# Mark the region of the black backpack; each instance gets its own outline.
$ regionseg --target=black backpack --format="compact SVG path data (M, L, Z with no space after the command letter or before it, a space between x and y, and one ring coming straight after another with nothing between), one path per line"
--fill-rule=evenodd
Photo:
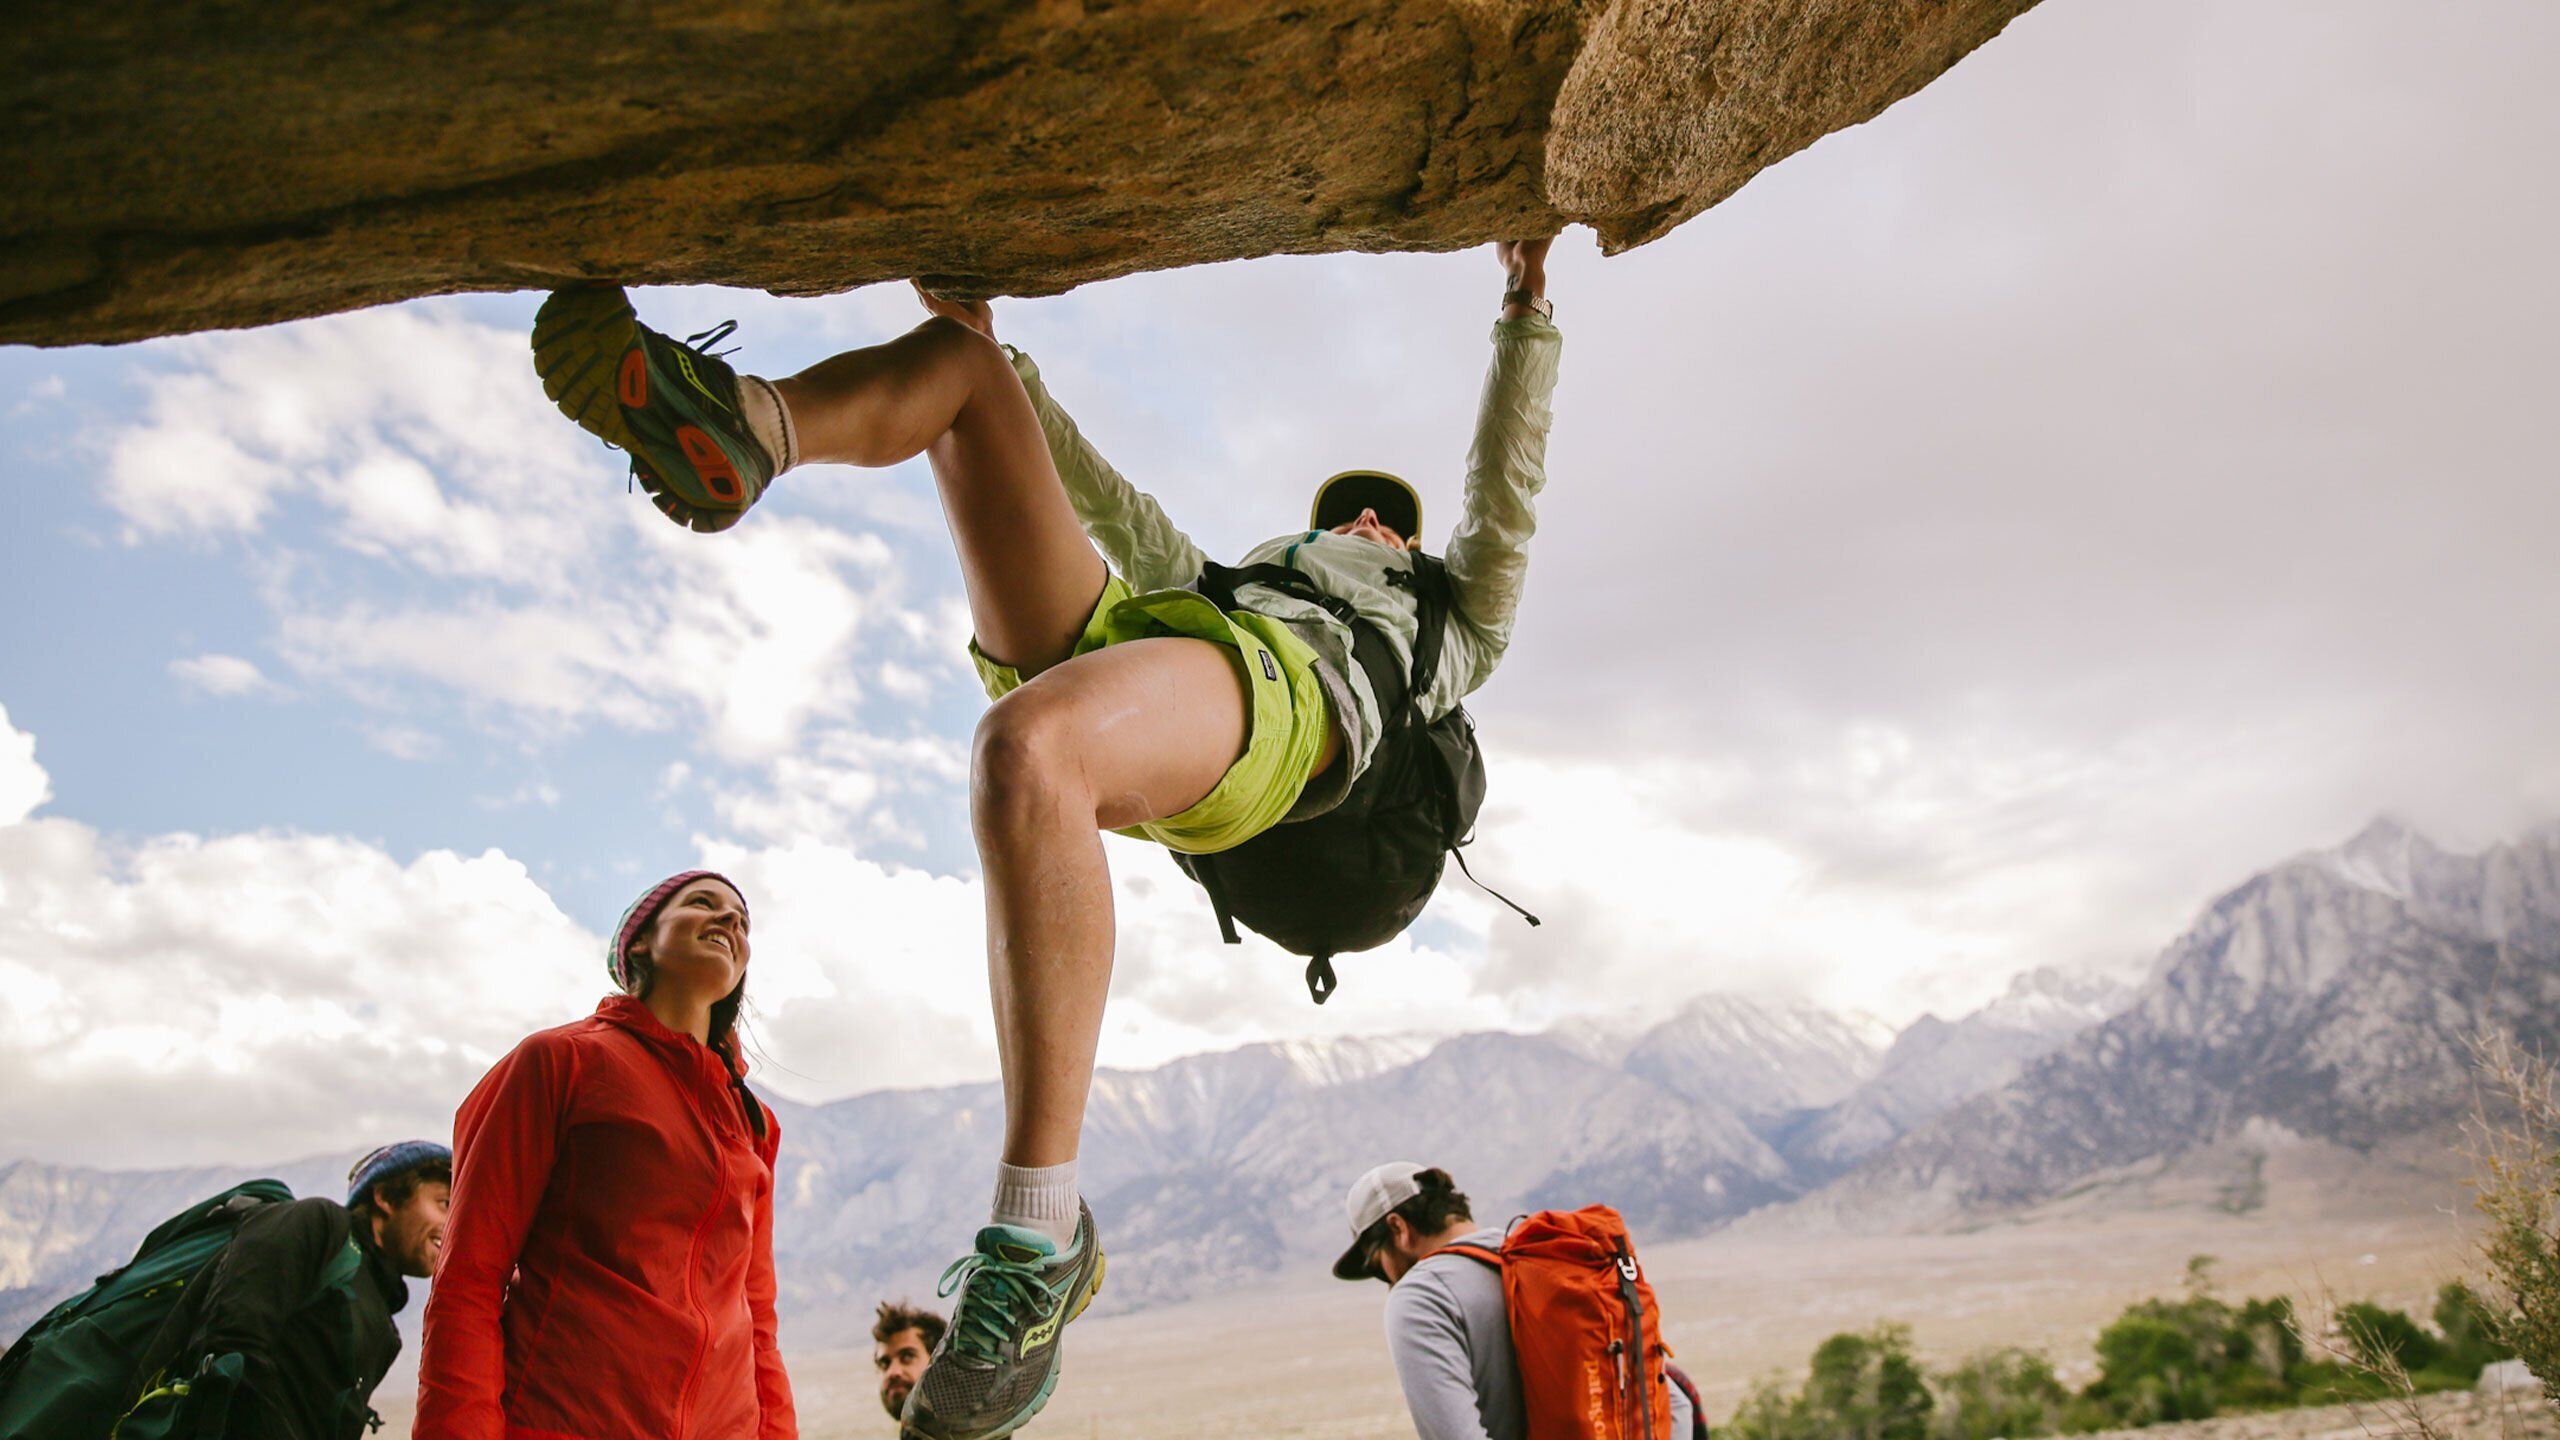
M1387 639L1346 601L1321 591L1301 571L1269 564L1238 568L1209 563L1193 587L1223 610L1237 609L1236 590L1249 584L1265 586L1324 608L1350 627L1354 659L1367 674L1383 721L1371 764L1336 807L1312 819L1277 825L1231 849L1211 854L1174 854L1178 865L1207 891L1226 943L1241 943L1237 921L1308 961L1306 977L1312 999L1322 1005L1339 986L1331 958L1384 945L1414 923L1437 888L1447 858L1469 841L1486 790L1485 769L1471 720L1462 705L1425 724L1419 705L1436 677L1451 600L1445 565L1416 552L1409 572L1389 572L1388 584L1411 583L1418 617L1410 673L1400 665ZM1534 926L1540 921L1496 894Z

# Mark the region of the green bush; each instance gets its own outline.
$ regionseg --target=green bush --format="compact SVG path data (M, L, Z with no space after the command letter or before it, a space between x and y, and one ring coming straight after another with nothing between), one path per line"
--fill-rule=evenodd
M1757 1382L1723 1430L1734 1440L1928 1440L1933 1399L1926 1378L1911 1354L1908 1327L1881 1323L1868 1332L1834 1334L1812 1352L1810 1372L1801 1390L1790 1398L1774 1376Z
M2495 1336L2540 1379L2546 1400L2560 1410L2560 1065L2498 1033L2475 1041L2474 1058L2489 1097L2468 1129L2477 1206L2488 1223L2482 1250L2490 1281L2502 1295L2492 1315Z
M1835 1334L1815 1349L1802 1402L1817 1433L1843 1440L1924 1440L1934 1401L1922 1372L1911 1354L1908 1326L1880 1324L1865 1334Z
M1730 1440L1813 1440L1798 1434L1794 1425L1795 1400L1785 1392L1782 1377L1773 1374L1763 1376L1754 1382L1727 1422L1718 1429Z
M2475 1382L2487 1364L2513 1357L2514 1351L2498 1338L2498 1318L2487 1302L2462 1281L2451 1281L2439 1289L2432 1316L2443 1339L2443 1353L2437 1364L2443 1372L2460 1377L2466 1385Z
M2084 1393L2109 1407L2120 1424L2131 1425L2208 1418L2216 1412L2214 1381L2230 1363L2234 1332L2228 1307L2205 1296L2182 1301L2147 1300L2130 1307L2097 1338L2098 1379Z
M2450 1282L2437 1292L2434 1333L2406 1314L2365 1300L2338 1307L2340 1353L2307 1357L2291 1301L2281 1297L2248 1299L2235 1307L2214 1296L2210 1256L2191 1261L2182 1298L2145 1300L2129 1306L2096 1338L2097 1378L2076 1395L2064 1387L2046 1356L2014 1347L1983 1351L1942 1372L1925 1372L1913 1358L1909 1328L1895 1324L1833 1335L1815 1348L1804 1384L1791 1395L1779 1375L1757 1380L1721 1431L1730 1440L2017 1440L2207 1418L2218 1413L2380 1400L2399 1392L2399 1375L2418 1392L2468 1388L2488 1360L2506 1358L2504 1319L2464 1284Z
M2337 1325L2351 1352L2361 1364L2389 1375L2394 1373L2410 1375L2438 1364L2445 1347L2404 1312L2386 1309L2370 1302L2359 1301L2338 1307Z
M1935 1440L2012 1440L2049 1434L2060 1429L2063 1413L2072 1398L2056 1377L2052 1363L2041 1354L2013 1348L1982 1351L1935 1377L1938 1401L1928 1428Z

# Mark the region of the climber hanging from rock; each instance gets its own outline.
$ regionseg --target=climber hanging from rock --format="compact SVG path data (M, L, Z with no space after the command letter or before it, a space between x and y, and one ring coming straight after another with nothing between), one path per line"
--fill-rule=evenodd
M989 305L919 293L931 317L899 339L832 357L784 380L741 375L708 352L729 326L680 344L639 324L622 290L585 286L553 293L536 319L532 346L546 392L578 424L629 453L633 475L667 516L702 532L733 526L781 474L803 464L894 465L922 453L931 461L975 626L971 657L993 701L975 735L970 804L986 894L989 964L1006 1111L991 1219L945 1279L959 1291L950 1327L904 1408L905 1434L925 1440L994 1440L1026 1422L1056 1384L1059 1333L1100 1288L1104 1257L1074 1174L1116 939L1103 828L1161 842L1203 883L1230 938L1237 918L1310 959L1308 981L1319 1001L1332 989L1331 956L1384 944L1413 920L1472 821L1484 778L1461 700L1489 677L1506 649L1523 583L1561 344L1544 291L1545 238L1497 245L1506 280L1456 529L1441 560L1421 552L1419 496L1394 475L1351 470L1318 488L1307 529L1256 546L1236 568L1217 565L1099 455L1055 401L1028 355L997 344Z

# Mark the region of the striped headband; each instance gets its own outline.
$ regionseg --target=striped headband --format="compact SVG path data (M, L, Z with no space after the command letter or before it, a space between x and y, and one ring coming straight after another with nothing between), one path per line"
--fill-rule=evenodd
M746 908L742 890L726 876L710 870L687 870L661 881L626 908L617 925L608 950L608 971L617 989L627 993L631 989L630 950L633 942L669 900L688 883L705 878L718 880L738 894L742 911Z

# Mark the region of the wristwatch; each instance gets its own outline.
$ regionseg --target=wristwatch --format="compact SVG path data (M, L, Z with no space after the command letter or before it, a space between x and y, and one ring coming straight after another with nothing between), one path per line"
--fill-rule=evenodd
M1553 304L1547 297L1534 295L1523 288L1504 291L1501 302L1506 308L1515 305L1524 307L1541 318L1551 322L1553 317Z

